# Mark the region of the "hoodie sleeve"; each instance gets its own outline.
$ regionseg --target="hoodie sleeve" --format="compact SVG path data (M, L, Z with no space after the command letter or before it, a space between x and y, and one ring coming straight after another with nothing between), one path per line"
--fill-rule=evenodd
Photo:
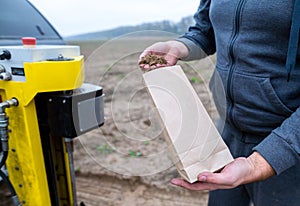
M295 165L300 163L300 106L294 113L281 124L281 126L272 131L273 132L252 150L259 152L268 162L272 166L275 171L277 175L281 173L291 167Z
M187 46L189 50L189 55L185 58L181 60L187 61L194 60L203 58L216 52L215 38L213 28L211 22L209 18L209 12L210 8L211 0L201 0L200 4L197 11L194 15L194 19L196 23L194 26L189 27L189 31L176 40L183 43Z

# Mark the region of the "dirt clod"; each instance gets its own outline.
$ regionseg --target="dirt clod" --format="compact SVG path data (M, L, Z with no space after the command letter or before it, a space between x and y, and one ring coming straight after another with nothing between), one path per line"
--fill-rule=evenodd
M139 63L140 64L146 64L150 66L156 65L159 64L167 64L167 60L162 56L150 54L149 54L145 56L144 56Z

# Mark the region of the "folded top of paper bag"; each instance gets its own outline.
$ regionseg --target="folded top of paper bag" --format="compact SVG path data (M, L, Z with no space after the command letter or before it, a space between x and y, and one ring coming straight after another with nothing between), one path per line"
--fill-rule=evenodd
M217 130L210 117L182 69L178 64L176 66L160 68L143 74L144 82L161 119L164 130L164 136L171 152L179 173L183 178L191 183L197 181L197 175L204 171L214 172L220 169L233 160L232 156Z

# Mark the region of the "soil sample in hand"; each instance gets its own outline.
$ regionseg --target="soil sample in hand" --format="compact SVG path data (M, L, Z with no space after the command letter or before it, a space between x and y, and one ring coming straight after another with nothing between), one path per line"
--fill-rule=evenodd
M139 63L140 64L146 64L150 66L153 66L159 64L164 65L164 64L166 65L167 64L167 60L162 56L150 54L149 54L145 56L144 56Z

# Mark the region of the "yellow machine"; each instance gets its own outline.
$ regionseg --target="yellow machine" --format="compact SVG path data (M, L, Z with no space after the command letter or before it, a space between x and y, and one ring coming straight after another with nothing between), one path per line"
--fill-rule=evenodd
M8 185L12 193L14 205L45 206L49 205L60 206L77 205L75 181L75 175L72 156L72 141L75 137L100 126L104 123L102 87L84 83L84 58L80 54L80 49L76 46L40 46L31 47L23 46L14 46L0 47L0 146L0 176ZM7 171L2 168L6 164Z

